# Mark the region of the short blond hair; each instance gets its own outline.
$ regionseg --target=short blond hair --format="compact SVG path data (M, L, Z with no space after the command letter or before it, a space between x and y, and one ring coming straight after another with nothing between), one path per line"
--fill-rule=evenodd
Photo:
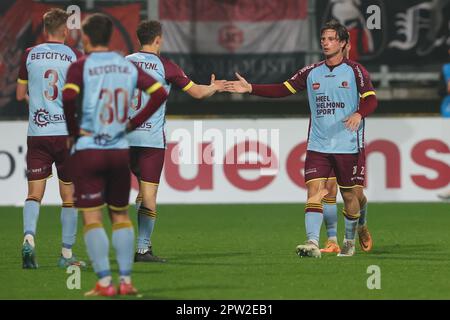
M67 19L69 18L69 14L65 11L59 8L52 8L43 15L43 23L45 31L52 35L57 35L60 31L62 26L66 25Z

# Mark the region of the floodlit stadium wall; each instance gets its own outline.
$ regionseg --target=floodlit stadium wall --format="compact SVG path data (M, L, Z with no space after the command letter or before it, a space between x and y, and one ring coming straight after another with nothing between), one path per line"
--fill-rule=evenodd
M168 146L158 197L160 203L268 203L275 202L286 203L305 202L306 196L303 173L308 125L308 119L274 119L168 120L166 134ZM392 201L396 202L419 201L439 201L436 195L450 189L450 121L439 118L370 118L366 124L366 134L367 180L366 193L370 201ZM22 205L26 195L25 161L27 122L0 122L0 205ZM49 180L43 204L60 204L55 176ZM133 178L133 189L130 196L130 203L135 201L137 181Z

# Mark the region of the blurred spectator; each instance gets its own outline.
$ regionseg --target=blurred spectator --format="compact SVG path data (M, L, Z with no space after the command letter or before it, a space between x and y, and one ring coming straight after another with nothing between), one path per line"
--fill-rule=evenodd
M450 62L448 63L443 65L442 72L442 78L443 78L441 82L440 95L444 96L441 106L441 113L443 117L449 117L450 119ZM450 189L445 192L445 193L438 195L439 198L443 200L450 200ZM450 59L450 48L448 52Z
M443 65L441 76L442 77L441 86L439 92L443 99L441 106L441 113L443 117L450 117L450 60L449 62ZM449 59L450 57L450 48L448 52L449 54Z

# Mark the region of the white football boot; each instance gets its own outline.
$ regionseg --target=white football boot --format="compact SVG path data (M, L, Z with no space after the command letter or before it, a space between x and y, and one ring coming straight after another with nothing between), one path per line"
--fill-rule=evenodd
M306 243L302 245L298 245L296 248L296 252L298 256L303 257L309 257L320 258L321 254L319 246L315 242L311 241L307 241Z
M354 255L355 253L355 240L350 240L344 239L343 246L342 245L341 252L336 256L343 257L349 257Z

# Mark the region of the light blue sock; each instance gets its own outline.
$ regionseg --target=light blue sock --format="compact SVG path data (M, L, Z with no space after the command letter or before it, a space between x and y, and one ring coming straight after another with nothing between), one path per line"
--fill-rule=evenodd
M323 209L322 204L307 203L305 210L305 221L307 237L307 241L315 241L317 245L319 244L320 232L321 227L323 219Z
M119 272L120 276L130 276L133 262L134 252L134 230L131 222L125 222L123 223L118 223L113 225L112 242L116 252L116 257L119 267Z
M356 228L358 224L358 219L348 219L344 212L345 228L345 239L350 240L354 240L355 238L356 232Z
M337 237L337 223L338 219L337 214L337 207L336 203L332 204L328 203L324 203L323 206L323 210L325 225L326 225L327 233L328 238L333 237Z
M99 279L111 275L109 260L109 241L106 233L103 227L100 223L95 223L90 225L86 225L85 228L84 238L88 254L91 261L94 269Z
M76 238L78 218L78 214L76 209L72 207L62 207L61 212L62 234L62 245L64 248L71 249L75 242Z
M138 212L138 238L137 245L138 251L147 249L151 243L150 241L152 233L154 228L156 217L156 212L153 211L145 207L141 206Z
M362 209L360 211L360 215L361 213L358 223L361 226L365 225L367 222L367 201L366 203Z
M25 203L23 211L23 227L24 235L30 234L34 236L35 236L36 232L39 215L40 203L34 200L26 200Z

